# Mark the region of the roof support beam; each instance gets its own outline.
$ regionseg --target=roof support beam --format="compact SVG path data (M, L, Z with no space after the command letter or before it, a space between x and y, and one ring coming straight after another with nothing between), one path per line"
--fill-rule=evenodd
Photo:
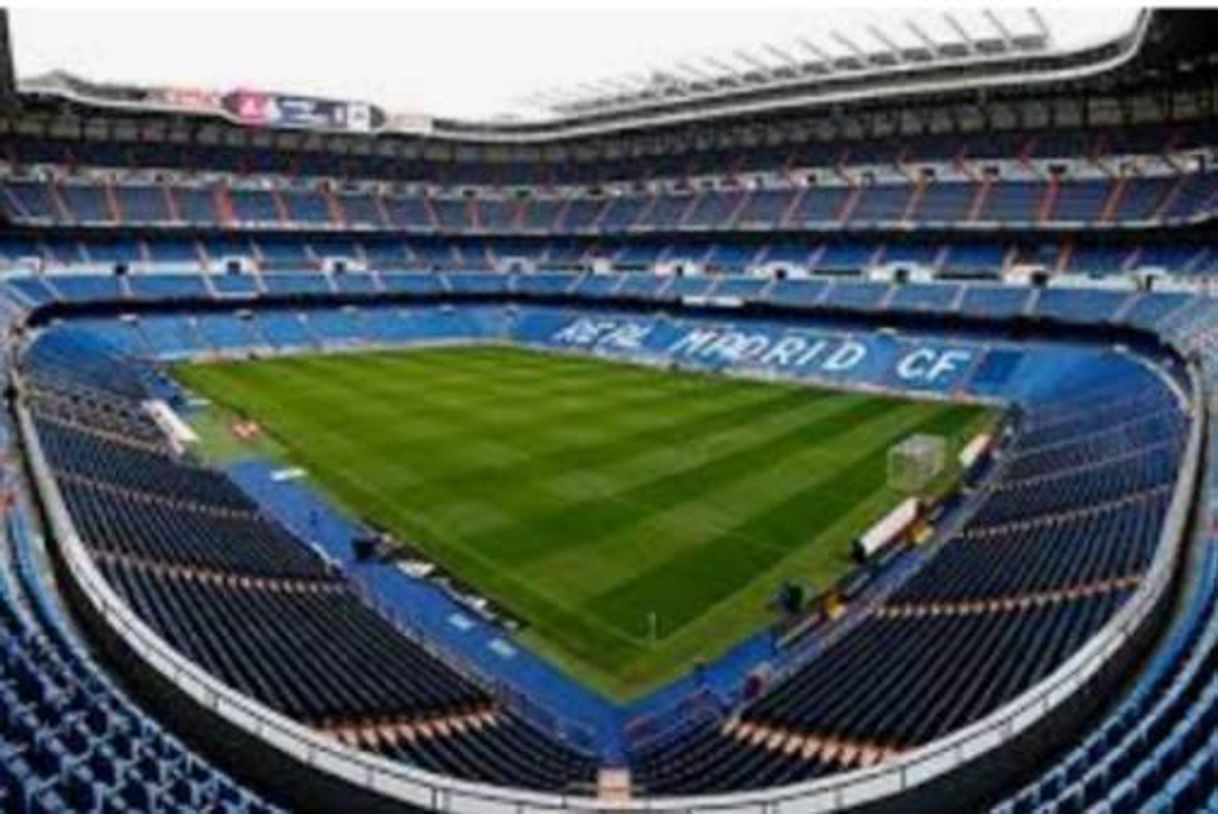
M996 30L1004 43L1006 50L1010 51L1015 49L1014 39L1010 30L1006 24L996 15L992 9L988 8L984 10L983 15L987 20Z
M971 36L952 12L944 12L943 17L946 22L961 39L970 53L975 53L977 49L975 44Z
M930 52L933 56L937 56L940 52L940 45L933 40L925 31L922 27L912 20L906 18L905 23L907 29L916 36Z
M869 25L868 30L869 34L889 50L896 61L904 61L903 54L903 49L888 35L881 29L874 25Z
M743 78L735 67L724 62L716 57L710 56L704 56L701 61L713 68L717 71L716 80L727 79L735 84L739 84L743 83Z
M765 75L772 73L772 66L746 51L738 49L733 52L735 57L739 60L743 62Z
M819 59L828 72L835 72L834 57L817 44L805 38L801 37L796 40L803 48L811 53Z
M676 66L679 70L698 81L705 82L713 82L716 78L707 72L702 68L687 62L681 62Z
M767 44L762 47L776 57L788 67L797 70L800 66L799 61L787 51L772 44Z
M867 64L870 60L870 55L859 46L855 41L839 32L841 31L833 30L830 36L837 42L845 47L853 53L862 63Z
M1028 7L1027 12L1043 38L1046 46L1052 43L1052 32L1047 22L1039 10L1034 7Z

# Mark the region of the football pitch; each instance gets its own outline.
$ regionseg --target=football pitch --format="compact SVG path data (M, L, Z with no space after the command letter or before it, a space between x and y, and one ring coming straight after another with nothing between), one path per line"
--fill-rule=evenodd
M260 449L306 469L316 485L355 516L392 531L524 622L523 641L614 699L634 697L714 657L776 618L770 602L784 580L825 587L850 568L850 541L901 499L886 484L887 449L913 432L944 435L952 453L992 418L985 408L882 397L659 370L508 348L480 347L389 351L180 366L174 374L186 385L215 403L218 417L249 416L270 436ZM231 443L207 433L218 453Z

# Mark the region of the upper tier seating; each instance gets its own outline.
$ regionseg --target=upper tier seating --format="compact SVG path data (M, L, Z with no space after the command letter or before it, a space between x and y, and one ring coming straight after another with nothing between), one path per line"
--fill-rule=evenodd
M1207 245L1135 241L1114 245L1092 235L1049 240L1032 251L1009 232L962 242L959 238L861 237L822 242L778 237L732 238L721 233L632 240L616 234L600 238L551 235L529 243L509 234L474 238L359 233L344 233L306 239L261 231L238 239L209 237L196 240L119 234L72 239L49 236L35 241L16 236L0 237L0 260L28 270L41 269L42 279L112 272L124 265L131 292L118 291L119 296L145 296L146 278L183 278L201 285L199 272L209 268L214 289L236 293L254 290L248 274L230 273L225 264L231 260L272 273L323 270L323 258L344 262L347 274L365 268L375 271L490 270L511 262L530 264L543 271L585 268L595 259L606 258L626 268L682 260L701 265L708 273L740 273L772 266L804 268L811 272L855 274L878 267L916 267L941 277L996 280L1013 263L1044 264L1050 271L1094 277L1115 276L1137 271L1165 271L1184 276L1217 275L1218 252ZM41 281L25 294L35 301L83 296L78 289L57 294L52 280L49 290Z
M410 192L346 191L340 195L276 179L266 179L265 186L197 186L188 181L166 182L166 186L72 178L71 183L14 178L0 180L0 211L13 221L37 223L162 226L184 221L201 225L230 224L264 230L290 225L306 228L360 226L365 229L491 234L589 232L748 230L800 226L899 227L997 222L1008 225L1047 223L1066 224L1181 223L1210 217L1215 173L1124 178L1120 182L1091 178L1046 179L1030 173L991 179L982 184L968 178L943 177L929 184L920 180L861 184L839 180L749 192L723 187L698 191L636 192L611 196L581 194L559 201L539 197L518 202L491 195Z

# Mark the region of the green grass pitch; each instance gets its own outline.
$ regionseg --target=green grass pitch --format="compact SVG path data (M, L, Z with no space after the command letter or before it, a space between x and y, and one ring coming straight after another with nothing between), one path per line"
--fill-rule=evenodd
M255 417L269 436L260 449L306 469L319 487L357 516L390 529L527 623L523 639L586 682L617 699L634 697L718 654L775 618L768 606L778 586L788 578L824 587L849 570L849 542L899 499L886 487L886 453L893 444L916 431L946 435L953 451L990 419L982 408L735 380L513 349L481 347L377 352L182 366L175 373L184 384L215 402L220 414ZM222 455L233 451L216 430L225 423L213 416L205 436Z

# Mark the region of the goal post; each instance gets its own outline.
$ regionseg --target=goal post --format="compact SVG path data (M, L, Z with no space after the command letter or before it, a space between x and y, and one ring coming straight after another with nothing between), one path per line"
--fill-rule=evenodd
M916 433L890 447L887 458L887 476L889 488L904 494L911 494L921 491L945 469L947 462L947 440L942 436Z

